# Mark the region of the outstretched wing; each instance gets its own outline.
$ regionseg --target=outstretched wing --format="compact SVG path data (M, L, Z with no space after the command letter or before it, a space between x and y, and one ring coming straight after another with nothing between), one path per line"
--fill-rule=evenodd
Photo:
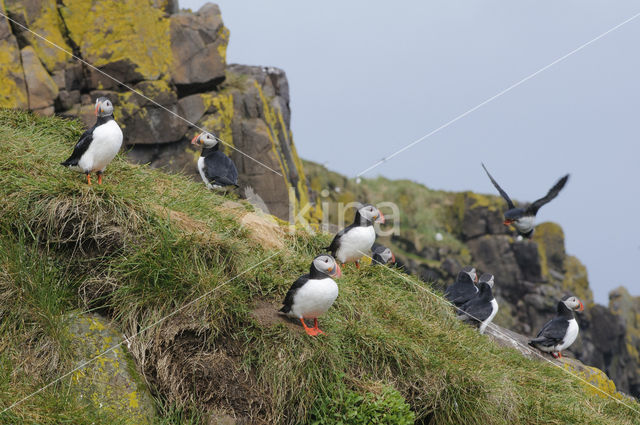
M238 173L235 165L232 160L223 153L219 151L217 151L212 154L205 157L205 167L204 169L205 175L209 181L217 184L226 186L233 185L237 186Z
M500 194L506 201L509 209L511 209L515 208L515 206L512 201L507 194L499 185L491 175L486 168L482 162L481 164L482 166L488 176L493 184Z
M82 156L87 150L89 146L93 139L93 131L95 127L95 126L87 130L82 134L77 142L71 155L68 159L61 163L61 165L66 166L76 166Z
M567 174L558 181L548 192L544 197L537 200L527 207L526 210L529 213L536 214L540 207L541 207L555 198L563 188L568 180L570 174Z

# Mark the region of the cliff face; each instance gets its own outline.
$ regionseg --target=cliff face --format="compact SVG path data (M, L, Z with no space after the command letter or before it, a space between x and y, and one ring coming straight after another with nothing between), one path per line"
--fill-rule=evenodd
M382 210L389 221L399 220L399 232L380 241L391 247L400 263L406 270L439 289L451 283L462 266L472 264L481 272L490 272L496 276L494 291L500 305L496 323L523 335L532 336L554 315L558 298L570 293L579 297L585 305L585 312L577 315L581 330L578 340L571 348L576 358L607 373L621 391L639 397L640 367L640 297L631 297L624 287L611 292L609 307L594 303L586 268L577 258L566 253L562 228L554 223L542 223L537 226L532 240L518 240L513 232L502 224L503 201L500 197L481 195L469 192L453 193L431 190L422 185L408 181L392 181L382 178L364 180L359 184L312 162L304 162L314 200L319 203L351 202L357 200L372 202L393 202L399 207L400 215L395 217L391 210ZM338 220L338 207L325 208L331 223Z
M188 142L199 130L189 123L212 132L227 143L225 150L238 166L241 186L251 186L273 214L285 220L307 202L308 191L301 164L294 145L290 127L289 91L285 73L280 69L226 64L229 30L224 26L218 5L208 3L196 12L179 11L177 1L157 0L125 0L114 2L91 0L6 0L0 6L12 19L56 44L58 48L3 17L0 21L0 107L30 109L44 115L56 114L81 118L88 126L94 123L93 108L96 97L107 95L115 104L115 117L123 129L125 144L133 161L185 173L199 180L196 164L199 154ZM85 65L60 49L68 50L97 68ZM141 92L141 96L127 89L125 85ZM310 219L317 211L311 210L307 215Z

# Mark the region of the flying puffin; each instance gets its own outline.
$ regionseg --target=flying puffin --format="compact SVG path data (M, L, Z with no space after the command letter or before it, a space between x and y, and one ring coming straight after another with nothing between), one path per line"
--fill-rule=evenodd
M561 351L567 348L574 342L578 335L579 331L579 327L572 311L583 311L584 307L581 301L577 298L573 296L564 296L558 303L556 316L542 327L536 338L529 341L530 345L542 351L551 353L554 358L562 358Z
M328 310L338 296L338 287L332 277L338 278L342 275L340 267L331 255L320 255L312 261L309 274L305 274L297 279L286 294L282 307L279 311L290 317L299 318L307 334L313 336L325 333L318 328L318 318ZM314 328L309 328L303 319L314 319Z
M509 209L504 213L504 225L508 225L513 224L521 236L526 237L531 237L534 231L535 217L540 208L555 198L567 183L570 174L568 174L561 178L548 192L545 196L532 203L525 208L517 208L504 190L498 184L488 171L483 163L482 166L493 184L500 194L506 201Z
M102 184L102 175L107 165L111 162L122 146L123 134L120 128L113 118L113 106L110 100L105 97L99 97L96 101L95 110L95 114L97 118L95 125L83 133L76 144L70 157L60 164L72 169L86 173L87 183L91 186L91 178L90 174L93 172L97 173L98 179L98 184Z
M390 249L382 245L374 243L371 249L372 253L372 262L378 264L385 265L391 263L395 263L395 257Z
M465 303L475 297L479 291L474 282L477 282L477 274L475 268L471 266L466 266L459 272L455 282L453 284L446 288L444 295L446 299L452 303L457 307L461 307Z
M358 209L355 215L354 222L336 234L330 246L326 248L336 259L339 263L355 262L357 268L359 268L359 261L362 256L369 252L375 242L376 234L374 227L374 222L385 223L384 215L375 207L369 204L365 204Z
M197 167L202 179L208 189L221 188L227 186L233 186L238 187L238 172L236 166L229 157L219 150L219 140L210 133L204 132L197 135L192 139L191 144L197 145L202 142L202 151L197 163Z
M461 320L471 322L479 326L479 333L483 334L486 328L492 321L498 311L498 304L493 295L492 290L494 283L494 276L485 272L479 279L479 291L476 296L461 306L462 311L457 315Z

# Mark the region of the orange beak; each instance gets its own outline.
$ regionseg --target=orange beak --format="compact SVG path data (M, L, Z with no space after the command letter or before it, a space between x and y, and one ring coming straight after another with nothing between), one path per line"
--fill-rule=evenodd
M395 255L392 253L392 258L391 256L392 262L393 263L397 262L396 261Z
M202 134L198 134L195 136L194 137L191 142L192 145L197 145L198 143L199 138L201 135Z
M505 219L503 223L503 224L508 226L509 225L513 222L513 220L507 219Z
M333 274L334 277L339 278L342 276L342 272L340 266L339 266L336 261L336 269L334 273Z
M577 310L581 312L585 309L584 308L583 303L580 301L579 300L580 306L581 307Z
M380 214L375 221L379 223L383 224L385 223L385 219L384 215L380 212Z
M478 275L476 272L475 280L476 284L479 280Z
M95 109L95 116L99 115L98 114L98 112L100 105L100 103L97 103Z

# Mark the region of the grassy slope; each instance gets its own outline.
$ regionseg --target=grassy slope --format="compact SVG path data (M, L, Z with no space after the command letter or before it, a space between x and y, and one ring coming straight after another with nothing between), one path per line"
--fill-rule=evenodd
M278 251L261 248L221 205L226 200L181 177L129 164L119 157L109 168L103 186L86 187L81 176L55 165L68 154L81 129L78 124L0 109L0 136L4 158L0 165L0 351L0 407L8 405L70 369L72 363L64 337L56 332L65 313L89 305L110 314L127 334L148 325ZM381 266L368 267L359 272L347 266L336 304L320 322L329 335L313 339L280 322L267 327L251 316L252 305L259 300L278 307L291 282L307 269L310 261L330 237L299 234L285 236L285 248L263 267L253 269L186 309L186 316L201 317L209 342L230 341L237 347L238 367L250 373L265 406L251 413L270 423L304 423L312 420L312 410L328 396L337 401L350 389L362 395L379 392L382 383L399 390L420 419L436 424L529 424L540 423L623 424L639 423L630 412L613 402L586 393L581 386L558 369L523 358L513 350L503 349L459 323L441 300L417 288L414 278L397 276ZM102 423L108 420L89 406L83 406L67 391L69 380L64 380L0 416L0 423ZM159 400L161 423L182 423L180 410ZM131 350L135 352L151 345L157 330L142 334ZM183 406L196 414L202 407L196 398Z

